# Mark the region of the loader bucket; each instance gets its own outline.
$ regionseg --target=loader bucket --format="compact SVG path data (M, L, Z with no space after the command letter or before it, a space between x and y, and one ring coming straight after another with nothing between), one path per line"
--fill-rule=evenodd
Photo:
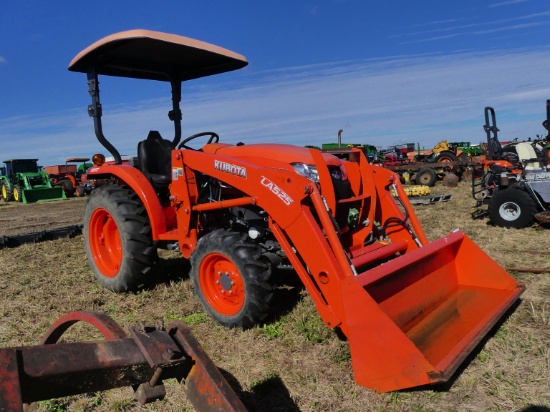
M66 199L66 197L63 189L60 185L55 187L46 188L26 189L22 189L22 199L23 203L27 203L42 202L59 200Z
M353 369L356 381L363 386L385 392L447 381L461 364L524 291L523 284L516 282L513 278L460 231L455 231L449 235L344 281L342 285L344 300L345 322L342 326L349 340Z

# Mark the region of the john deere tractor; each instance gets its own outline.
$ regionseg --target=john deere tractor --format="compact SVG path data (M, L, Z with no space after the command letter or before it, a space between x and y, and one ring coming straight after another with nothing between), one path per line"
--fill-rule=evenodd
M39 159L15 159L11 160L4 160L5 167L0 178L1 194L2 198L5 202L14 201L26 203L66 199L66 197L61 187L52 187L49 177L45 172L41 171L37 163Z

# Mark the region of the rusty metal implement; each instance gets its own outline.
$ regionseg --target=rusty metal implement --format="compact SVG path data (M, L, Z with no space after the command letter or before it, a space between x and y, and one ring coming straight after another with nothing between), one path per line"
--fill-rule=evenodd
M197 411L246 411L245 407L185 324L180 321L172 322L165 331L161 325L154 327L136 326L130 328L130 338L115 321L102 313L78 311L69 313L61 317L52 325L43 338L40 345L5 348L0 349L0 411L23 411L24 404L66 396L130 386L134 388L137 399L140 405L165 398L164 380L174 378L181 382L187 397ZM84 322L93 326L105 337L105 341L56 343L68 328L78 322Z

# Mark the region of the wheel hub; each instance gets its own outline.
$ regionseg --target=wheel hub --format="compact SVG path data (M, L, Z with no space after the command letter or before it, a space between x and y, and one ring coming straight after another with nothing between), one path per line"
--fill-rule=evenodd
M234 284L234 283L231 279L228 272L223 273L219 272L218 273L220 276L220 283L223 288L227 291L231 291L231 289Z
M511 221L517 220L520 216L521 214L521 210L519 206L515 203L513 202L505 202L500 206L499 211L500 215L504 220Z
M245 292L243 280L235 264L225 256L218 253L213 253L205 257L201 264L200 273L200 284L205 298L210 305L218 312L226 316L232 316L238 313L243 306L245 299Z

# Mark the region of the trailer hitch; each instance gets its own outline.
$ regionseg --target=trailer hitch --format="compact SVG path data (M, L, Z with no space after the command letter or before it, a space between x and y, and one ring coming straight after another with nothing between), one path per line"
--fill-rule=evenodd
M180 321L172 322L166 330L161 324L154 327L136 326L130 328L130 338L115 321L101 313L79 311L69 313L58 319L45 334L39 345L0 349L0 411L23 411L24 404L55 398L128 386L132 386L140 405L165 398L164 380L174 378L181 382L187 397L197 411L246 411L244 406L186 325ZM96 328L104 337L105 341L57 343L59 339L68 328L78 322L85 322Z

